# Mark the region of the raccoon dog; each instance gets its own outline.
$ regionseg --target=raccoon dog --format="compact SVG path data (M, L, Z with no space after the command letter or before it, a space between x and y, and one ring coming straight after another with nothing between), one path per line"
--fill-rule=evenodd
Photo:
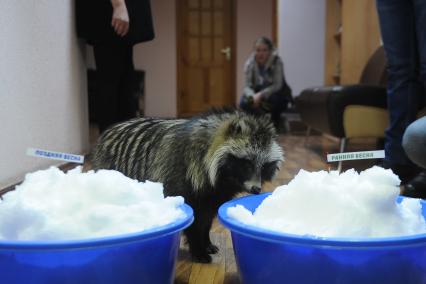
M115 169L132 178L142 181L149 180L163 183L165 195L172 196L181 195L194 211L195 222L184 231L194 261L203 262L211 262L211 254L218 252L218 248L210 242L209 232L214 218L220 205L231 199L239 192L259 193L264 182L272 179L283 161L283 152L277 143L275 130L268 117L257 117L235 110L233 111L212 111L203 115L189 119L172 119L138 118L115 125L102 135L92 154L92 164L94 169Z

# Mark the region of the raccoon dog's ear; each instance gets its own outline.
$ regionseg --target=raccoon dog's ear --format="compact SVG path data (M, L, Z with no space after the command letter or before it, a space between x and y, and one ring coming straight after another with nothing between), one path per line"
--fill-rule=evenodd
M236 119L232 119L227 126L226 132L226 136L237 136L242 134L246 126L245 125L243 121Z

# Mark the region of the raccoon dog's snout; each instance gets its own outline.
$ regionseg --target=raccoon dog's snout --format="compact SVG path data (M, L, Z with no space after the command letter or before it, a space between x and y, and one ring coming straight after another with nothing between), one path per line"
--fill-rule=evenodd
M256 186L254 186L250 189L249 193L255 194L259 194L261 192L261 188Z
M256 182L249 181L249 182L244 183L245 188L248 193L253 194L258 194L260 193L262 188L261 187L261 183L260 181Z

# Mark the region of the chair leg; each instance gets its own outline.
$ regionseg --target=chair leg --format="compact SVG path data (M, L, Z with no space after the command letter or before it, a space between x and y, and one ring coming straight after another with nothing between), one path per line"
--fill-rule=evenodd
M304 146L307 146L308 144L308 140L310 136L311 131L311 127L309 126L308 125L306 132L304 142Z
M286 116L284 121L285 129L286 133L290 134L291 132L291 128L290 123L287 117Z
M340 153L342 153L345 151L346 141L347 143L347 138L341 138L340 141ZM338 167L337 169L339 173L340 173L342 169L342 165L343 161L339 161L338 163Z

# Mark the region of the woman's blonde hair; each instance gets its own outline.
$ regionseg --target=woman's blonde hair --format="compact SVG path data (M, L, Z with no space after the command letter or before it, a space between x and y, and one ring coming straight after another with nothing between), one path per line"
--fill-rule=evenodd
M268 48L270 51L274 49L274 47L272 41L268 38L264 36L260 36L262 37L257 38L254 44L254 46L255 46L260 43L265 44Z

